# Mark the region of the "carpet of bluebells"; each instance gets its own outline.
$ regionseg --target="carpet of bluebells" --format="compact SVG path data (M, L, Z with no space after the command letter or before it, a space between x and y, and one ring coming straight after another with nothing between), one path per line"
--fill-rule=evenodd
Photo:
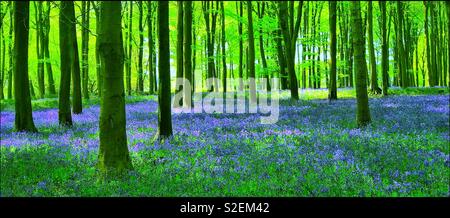
M73 115L74 125L71 129L58 126L58 110L54 108L37 110L32 113L39 132L35 134L14 132L14 111L1 111L1 161L0 196L7 196L449 196L449 94L444 95L400 96L376 97L370 99L372 122L367 128L357 130L355 118L356 100L352 98L344 98L333 102L323 99L302 100L295 102L281 99L279 122L270 125L260 124L260 114L239 114L173 113L174 136L162 144L150 142L157 130L157 101L149 100L126 105L128 145L134 168L125 179L107 181L98 179L96 169L99 140L98 125L99 106L95 105L84 109L81 115Z

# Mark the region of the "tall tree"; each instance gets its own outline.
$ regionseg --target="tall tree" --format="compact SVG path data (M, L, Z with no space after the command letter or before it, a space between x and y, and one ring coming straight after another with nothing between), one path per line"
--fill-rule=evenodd
M336 74L336 58L337 60L336 47L337 43L336 38L336 10L337 2L333 1L332 1L330 2L329 3L329 16L330 38L330 72L329 74L330 76L328 88L329 88L329 93L328 98L331 100L336 100L337 98Z
M125 65L126 73L126 89L127 95L131 95L132 88L131 85L131 80L132 52L132 31L133 5L133 1L130 1L129 4L129 8L128 27L128 31L127 42L128 48L126 52L126 67Z
M13 71L14 67L13 56L13 40L14 42L13 33L14 26L13 23L13 17L14 10L10 10L13 8L13 1L9 2L10 13L9 14L10 22L9 35L9 39L10 39L8 52L9 60L9 67L10 65L8 72L8 84L7 95L8 99L12 99L13 97L12 91L13 83Z
M175 93L179 93L181 90L182 86L184 91L184 87L182 81L178 79L183 77L183 55L184 57L183 50L183 2L178 0L177 5L177 36L176 57L176 76ZM177 106L182 106L183 104L183 99L181 96L178 103L174 105Z
M265 9L266 3L264 2L257 2L257 11L259 22L260 22L259 27L259 48L261 61L263 69L263 76L266 80L266 87L267 91L270 91L271 89L269 81L269 75L267 62L264 48L263 29L262 19L263 19L265 13Z
M71 38L73 35L70 34L71 25L71 21L69 15L71 8L73 9L73 2L69 1L62 1L60 5L59 28L60 52L60 69L61 73L60 77L59 100L59 124L65 126L72 126L72 119L70 107L70 88L72 65L73 54L72 50L74 49Z
M239 77L239 84L238 89L239 91L243 91L244 86L243 83L243 40L242 36L243 30L243 26L241 20L242 18L243 20L243 5L242 1L238 1L240 2L236 2L236 8L238 3L239 3L239 9L237 9L238 11L239 17L238 24L239 44L239 69L238 73Z
M429 15L429 8L430 2L428 1L424 1L425 11L425 18L424 25L426 40L426 49L427 65L427 69L429 82L429 86L435 86L434 79L434 66L431 61L431 46L429 30L429 23L428 19Z
M214 61L214 56L215 34L217 17L218 11L218 6L214 7L214 2L206 1L202 1L202 8L205 21L206 35L207 35L206 39L207 57L207 85L208 91L211 92L215 89L217 90L216 81L216 73ZM215 84L210 84L213 80ZM218 2L215 3L218 5Z
M147 17L148 31L148 43L149 51L148 62L149 82L149 94L154 94L155 89L154 87L154 83L155 77L153 74L154 63L153 61L154 51L153 40L154 42L153 35L153 3L149 0L147 9L148 9Z
M82 13L82 66L82 88L83 96L85 99L89 99L89 26L90 18L89 14L90 10L90 2L88 1L82 1L82 7L81 5Z
M352 2L351 14L352 20L352 41L354 49L354 67L356 79L356 88L357 110L357 114L356 118L358 127L363 127L370 123L371 119L368 101L367 84L366 85L367 77L367 67L365 57L364 33L362 30L362 22L361 15L360 2Z
M125 107L123 73L123 44L121 30L121 6L120 2L100 2L100 17L99 47L100 57L102 63L101 72L103 83L102 89L103 89L100 103L99 134L100 142L98 162L99 169L108 175L113 175L131 169L132 165L127 145Z
M249 59L248 67L249 69L249 79L250 102L252 103L256 103L257 99L256 98L256 93L255 72L255 57L254 38L253 25L252 12L253 10L251 1L247 1L248 29L248 35L249 55L248 53Z
M450 77L450 2L447 1L446 3L447 15L447 52L447 60L448 68L447 75L449 75ZM449 78L447 87L448 85L450 88L450 80Z
M379 6L381 14L381 31L382 51L382 61L381 66L382 64L382 85L383 83L382 89L382 93L384 96L388 95L388 71L389 65L388 54L389 56L388 49L388 38L387 27L386 6L386 2L380 0L379 5Z
M82 113L82 102L81 87L80 68L78 50L76 27L77 19L76 21L74 3L75 2L71 1L66 6L68 8L64 16L68 16L70 27L69 31L70 37L70 46L72 47L71 52L71 66L72 84L73 82L72 91L72 110L74 114L78 114Z
M170 55L169 50L170 46L169 41L169 9L167 1L158 1L158 42L159 47L158 58L159 88L158 99L158 131L156 137L157 140L162 140L172 135L171 97L170 90Z
M36 41L36 50L38 63L37 68L37 76L38 84L39 98L44 98L45 96L45 86L44 65L44 61L43 38L43 33L42 29L43 21L42 16L43 18L43 2L41 1L39 2L34 2L35 15Z
M19 1L14 3L14 35L15 39L14 54L14 80L15 114L15 127L16 131L38 132L34 124L32 114L32 110L29 86L28 69L28 49L29 27L29 2L25 1Z
M373 10L372 1L368 1L368 19L368 37L369 57L371 69L371 90L372 92L377 94L381 94L381 90L378 85L377 73L376 66L377 68L375 53L374 49L373 30Z
M138 68L137 87L137 93L142 94L144 90L143 68L143 49L144 37L143 33L144 29L143 24L143 5L142 1L138 1L137 4L138 4L139 16L138 24L139 32L139 39L138 58Z
M55 95L56 94L55 83L53 76L52 64L51 63L50 59L49 44L50 22L51 3L48 0L46 3L46 10L43 14L43 22L42 26L43 30L43 44L44 54L46 66L48 82L48 91L51 95Z
M221 3L220 1L221 13L221 28L222 26L221 35L221 39L222 57L222 63L223 69L222 80L223 92L225 93L227 90L227 69L226 62L225 45L226 41L225 22L225 18L224 5L223 0Z
M285 45L286 54L287 58L287 63L290 82L291 98L295 100L299 100L298 91L298 85L295 72L295 62L294 64L295 56L295 45L298 33L299 27L300 29L301 11L303 2L299 3L297 20L294 27L292 20L291 19L291 24L288 28L288 23L286 13L287 15L287 2L278 2L279 6L279 12L278 16ZM291 13L290 16L294 16L293 9L291 9ZM293 2L291 2L291 8L293 7Z
M185 81L190 83L193 88L193 81L192 74L193 76L192 67L192 59L191 55L192 51L192 18L193 14L192 9L192 1L185 1L184 4L184 31L183 29L184 37L184 46L183 51L184 49L184 77ZM193 91L192 87L191 89L183 88L184 94L183 100L184 100L183 105L188 108L191 108L193 104L192 97ZM186 83L183 87L187 87Z

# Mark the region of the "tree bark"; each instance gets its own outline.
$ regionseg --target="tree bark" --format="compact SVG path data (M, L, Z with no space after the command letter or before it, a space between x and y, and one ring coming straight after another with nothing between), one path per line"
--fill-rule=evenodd
M72 36L70 33L71 25L71 21L69 17L70 9L71 9L70 5L72 4L72 10L73 8L73 2L63 1L60 6L59 27L60 53L60 70L61 74L60 78L59 99L59 124L65 126L72 126L72 120L70 106L70 88L72 65L73 54L72 50L74 49L71 38Z
M127 170L132 169L132 165L127 145L125 107L123 73L123 63L124 58L123 49L123 44L121 30L121 6L120 2L100 2L100 9L101 11L99 39L99 54L102 62L101 75L103 82L102 90L102 95L100 103L99 133L100 143L98 161L98 166L100 170L108 176L113 176L118 173L122 173Z
M89 55L89 20L90 2L88 1L82 1L82 34L82 88L83 96L85 99L89 99Z
M158 61L159 84L158 107L158 131L156 137L160 141L172 135L171 107L170 79L170 73L169 34L169 9L167 1L158 1L158 32L159 50L158 54L159 56Z
M292 43L292 37L290 37L288 26L286 18L287 10L287 3L285 2L278 2L279 6L279 12L278 16L281 27L281 29L286 48L287 64L290 81L291 99L296 100L300 99L299 98L298 93L298 85L295 73L294 59L295 57L295 45L293 48ZM298 12L301 13L301 10Z
M360 7L360 2L352 2L352 7L351 12L353 32L352 33L352 41L354 48L354 64L356 79L356 89L357 111L357 117L356 121L359 128L363 127L369 124L371 120L369 106L368 102L367 85L366 83L367 79L367 67L365 57L364 34L362 30L362 23Z
M382 64L381 62L382 68L382 84L383 82L382 94L385 96L389 95L388 94L388 79L389 81L388 72L389 62L388 57L389 53L388 52L388 38L387 29L386 6L386 2L380 0L379 4L381 16L381 31L382 51Z
M15 130L17 131L38 132L34 124L32 114L32 110L29 85L28 70L28 49L29 27L29 2L24 1L14 2L14 32L15 42L20 42L22 43L17 43L14 49L14 60L15 64L14 71L15 118Z
M373 30L373 12L372 1L369 1L368 4L368 37L369 57L371 69L371 90L372 92L377 94L381 94L381 90L378 86L377 72L376 67L377 67L375 53L374 49Z
M191 55L192 51L192 13L193 15L192 8L192 2L187 0L184 4L184 31L183 29L184 37L184 49L183 47L184 53L184 76L185 80L191 84L191 89L184 88L187 87L187 84L183 85L184 93L183 99L184 101L183 105L188 108L192 108L193 104L192 98L193 90L192 88L194 84L191 82L193 81L192 74L192 59Z
M329 2L329 16L330 38L330 74L329 72L330 77L329 82L330 82L328 87L329 89L329 94L328 96L329 100L337 100L337 96L336 75L336 63L337 59L336 48L337 43L336 36L336 8L337 2L331 1L333 2Z

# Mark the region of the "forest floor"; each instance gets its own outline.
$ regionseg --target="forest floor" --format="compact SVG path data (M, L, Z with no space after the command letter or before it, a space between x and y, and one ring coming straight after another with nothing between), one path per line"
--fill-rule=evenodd
M279 122L269 125L260 123L260 114L209 114L203 113L173 114L174 137L162 144L150 142L157 130L157 103L154 97L127 97L127 130L128 144L134 168L125 179L110 181L99 180L96 174L96 166L98 147L98 100L85 101L85 107L82 114L73 116L74 126L69 129L58 126L57 99L33 100L33 116L39 133L34 134L13 132L14 122L13 102L9 100L1 102L0 132L1 136L0 196L323 196L448 196L450 167L449 148L449 93L447 88L390 89L392 95L386 97L370 96L371 124L363 129L356 129L356 102L353 89L338 89L338 101L328 102L326 89L300 92L301 101L295 102L287 101L288 91L282 93L285 99L280 101Z

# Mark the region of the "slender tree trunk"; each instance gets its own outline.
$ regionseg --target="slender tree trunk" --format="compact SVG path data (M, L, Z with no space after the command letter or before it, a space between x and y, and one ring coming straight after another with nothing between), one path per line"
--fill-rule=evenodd
M223 2L220 2L221 10L221 17L222 35L221 39L222 49L222 61L223 69L222 80L223 92L226 93L227 91L227 69L226 62L225 45L226 41L225 22L225 15Z
M101 171L109 176L114 175L117 173L122 173L127 170L132 169L132 165L127 145L126 124L123 73L123 61L124 57L123 50L123 45L121 29L121 6L120 2L100 2L100 17L99 48L100 56L102 65L101 70L101 78L103 81L103 91L100 103L99 133L100 143L98 161L98 166Z
M282 45L282 37L281 29L278 29L276 32L276 39L278 60L278 64L280 67L280 74L279 72L281 79L281 89L283 90L287 89L287 82L286 63L286 58L283 46Z
M72 79L73 83L72 96L72 110L74 114L78 114L82 113L82 104L81 85L80 70L77 39L76 29L76 25L77 21L75 15L74 2L72 1L68 5L69 9L67 14L70 24L70 30L69 34L71 34L70 41L71 39L71 46L74 48L70 51L72 52L71 67Z
M69 17L70 11L72 7L73 10L73 2L66 1L62 1L60 6L59 27L60 53L60 70L61 74L60 78L59 99L59 124L65 126L72 126L72 119L70 107L70 88L72 65L73 54L72 50L74 49L71 38L73 35L70 34L71 25L71 21Z
M176 79L177 79L175 86L175 94L177 94L183 90L185 89L181 80L178 80L180 78L184 78L183 75L183 39L184 35L183 34L183 2L178 0L177 5L177 35L176 56ZM182 96L179 100L178 104L175 104L175 106L182 106L183 104L183 100ZM180 88L183 87L182 89Z
M293 48L292 43L292 37L290 37L287 21L286 17L287 11L287 3L285 2L278 2L279 8L279 12L278 16L280 23L284 41L285 42L286 50L287 62L288 70L290 81L291 99L296 100L300 99L299 98L298 93L298 85L295 73L294 59L295 57L295 45ZM301 13L301 10L298 12ZM297 27L296 28L298 31Z
M148 43L149 53L148 62L149 82L149 95L154 94L154 82L155 78L153 74L153 69L154 65L153 60L153 52L154 54L153 43L154 39L153 38L153 29L152 25L153 21L153 14L152 5L153 5L151 1L150 2L149 0L147 9L148 9L147 15L148 31Z
M267 91L270 91L271 89L269 79L269 75L266 57L264 47L263 33L263 29L262 25L260 25L259 32L259 43L260 55L263 68L263 75L266 80L266 87ZM264 15L265 7L265 2L259 3L261 2L257 2L258 14L259 21L260 20L262 20ZM261 5L262 3L262 7Z
M15 64L14 73L15 114L15 130L17 131L38 132L33 122L31 100L29 90L28 67L28 49L29 27L29 2L20 2L14 2L14 28L15 42L22 42L17 44L14 49Z
M36 32L36 48L38 64L37 69L38 88L39 94L39 98L44 98L45 96L45 83L44 66L43 33L43 26L42 28L43 22L43 11L42 13L43 2L34 2L35 10Z
M126 87L127 95L131 95L132 88L131 85L131 81L132 53L132 28L133 8L133 1L128 2L130 3L129 7L128 28L128 49L127 53L128 57L126 59Z
M358 127L363 127L369 124L371 120L369 106L368 102L367 85L366 83L367 79L367 67L365 57L364 34L362 26L361 11L360 6L360 2L352 2L351 14L352 20L352 40L354 47L354 54L356 81L355 79L356 85L357 111L357 123Z
M192 2L187 0L184 4L184 31L183 29L184 37L184 72L184 76L185 80L191 84L191 87L193 87L192 70L192 59L191 55L192 51L192 14L193 14L192 9ZM192 97L193 89L187 89L187 84L184 84L183 87L184 95L183 99L184 101L183 105L190 109L193 105Z
M143 2L136 2L138 3L139 15L138 28L139 26L139 39L138 58L138 71L137 86L137 90L139 94L143 94L144 90L143 68L143 46L144 41L143 32L144 31L143 24Z
M9 60L9 67L10 65L8 72L8 86L7 93L8 99L12 99L13 97L13 91L12 93L13 87L13 72L15 62L14 64L13 60L13 45L14 41L13 34L14 24L13 26L14 15L13 17L14 10L10 10L10 22L9 35L9 39L10 39L8 52ZM10 9L13 8L13 1L9 2L9 7Z
M242 37L243 29L242 23L239 21L238 25L239 43L239 91L243 91L244 86L243 83L243 41ZM243 16L243 4L241 0L239 3L239 16L242 20ZM235 3L238 4L238 2Z
M160 140L172 136L171 100L170 87L170 68L169 39L169 9L167 1L158 1L158 31L159 49L158 56L159 54L158 62L159 84L158 107L158 130L156 138Z
M257 102L255 77L255 58L254 37L253 26L252 9L252 5L251 1L247 1L247 7L248 27L248 38L249 50L248 54L249 58L249 76L250 82L249 80L250 97L250 101L251 103L255 103Z
M388 46L389 46L387 41L389 36L387 35L386 22L387 24L386 11L386 2L380 0L379 4L381 15L381 31L382 51L382 64L381 62L382 68L382 79L383 85L382 94L385 96L389 95L388 94L388 69L389 65L388 54L389 56L388 50Z
M369 57L371 69L371 90L372 92L377 94L381 94L381 90L378 86L377 72L376 69L377 65L376 61L373 38L373 14L372 1L369 1L368 4L368 37Z
M46 64L48 83L48 91L51 95L55 95L56 93L55 84L54 80L53 75L52 65L50 60L49 43L50 23L50 17L51 7L50 2L46 2L47 6L47 8L44 19L44 23L43 27L45 28L43 38L44 36L44 44L43 42L45 60Z
M329 2L329 16L330 38L330 56L331 54L330 61L330 78L329 80L330 82L328 86L329 88L329 93L328 98L331 100L336 100L337 98L336 74L336 63L337 59L336 48L337 43L336 36L336 8L337 2L333 1Z
M83 96L85 99L89 99L89 59L89 25L89 20L90 2L88 1L82 1L82 55L82 88Z
M93 7L95 12L96 20L95 24L96 23L95 27L97 36L96 38L95 47L95 52L96 68L97 88L98 91L97 92L99 97L101 97L102 86L101 71L101 62L99 54L99 44L98 37L100 26L100 9L97 2L97 5L93 3Z

